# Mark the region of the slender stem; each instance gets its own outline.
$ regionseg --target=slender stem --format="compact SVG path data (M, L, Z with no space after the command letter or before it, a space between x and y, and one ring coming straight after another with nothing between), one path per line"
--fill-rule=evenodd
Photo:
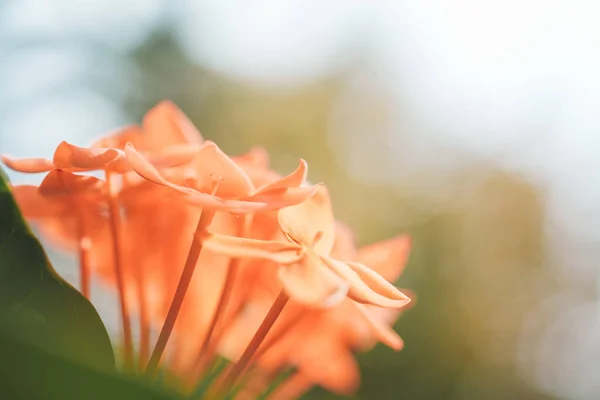
M88 260L89 244L87 238L83 237L79 241L79 259L80 279L80 283L81 292L86 299L90 299L90 270Z
M90 274L88 260L88 253L91 245L89 239L85 236L86 232L83 213L80 208L80 203L78 202L76 197L69 197L69 204L74 214L78 244L78 255L80 278L80 290L85 298L90 299ZM59 181L64 185L65 185L62 174L58 174Z
M194 377L201 376L211 364L216 354L216 348L223 336L229 329L238 316L244 304L246 304L249 293L249 288L253 287L253 281L245 281L240 288L232 278L232 286L231 291L237 291L238 295L235 302L232 305L231 297L226 303L230 312L229 315L224 314L219 318L220 322L215 328L212 340L208 342L208 346L204 352L200 351L197 356L195 365L190 368L189 376Z
M305 307L298 312L289 315L283 326L276 330L271 330L262 344L255 353L251 360L251 364L255 365L261 357L276 345L294 327L307 316L310 315ZM252 373L252 370L244 374ZM252 379L250 375L249 379ZM288 307L288 312L290 311Z
M308 314L304 308L301 312L296 314L288 320L282 328L272 333L268 339L264 341L264 342L256 352L253 357L253 362L255 362L282 339L291 329L299 324L299 323Z
M224 312L231 295L233 284L239 268L240 259L231 259L228 267L223 288L216 307L212 316L208 329L196 358L196 362L194 366L194 370L204 363L201 362L205 357L210 356L207 352L212 337L220 317Z
M273 326L289 300L289 296L283 291L281 291L271 307L265 318L262 322L257 331L244 351L239 360L229 372L222 382L220 391L225 391L229 388L233 387L236 381L251 361L255 353L258 349L270 330Z
M214 347L221 339L238 317L243 308L243 305L247 303L250 294L250 290L254 285L256 278L244 282L241 287L234 285L235 292L239 292L235 304L228 304L231 313L222 321L213 337L212 343L209 349Z
M214 216L214 211L210 210L203 210L199 220L189 253L186 260L177 288L158 339L146 369L146 375L152 377L155 375L159 363L173 329L195 269L199 256L203 246L199 238L199 234L209 228Z
M197 369L201 371L203 364L210 364L213 353L209 349L215 329L221 318L224 315L231 297L235 281L239 268L240 262L240 258L233 258L229 262L222 290L219 297L216 307L212 315L207 332L204 337L202 344L196 358L195 365L192 366L191 375ZM252 221L252 214L246 214L241 217L238 228L238 236L245 237L248 235Z
M137 284L138 288L137 293L139 308L140 341L139 345L138 364L140 371L142 371L149 357L150 349L150 322L145 294L145 288L142 271L138 271Z
M72 206L75 213L78 241L78 253L80 276L80 289L82 294L88 299L90 299L90 270L88 260L88 255L91 244L89 238L86 237L86 231L84 221L84 217L79 209L77 203L73 202Z
M124 339L124 351L125 369L130 370L133 365L133 347L131 325L129 313L129 309L125 292L125 286L122 266L121 261L121 251L120 246L122 242L120 236L122 223L119 205L114 190L111 172L106 171L106 180L108 192L109 219L112 235L113 261L121 312L122 324Z

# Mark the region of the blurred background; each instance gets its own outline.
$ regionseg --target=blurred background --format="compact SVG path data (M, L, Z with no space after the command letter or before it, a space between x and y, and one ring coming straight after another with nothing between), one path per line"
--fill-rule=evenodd
M417 307L404 314L397 326L407 345L399 354L381 346L360 357L364 381L355 399L600 399L600 199L600 51L599 3L593 1L509 0L400 1L360 0L217 1L171 0L1 0L0 15L0 152L18 156L50 156L61 139L84 146L95 136L136 121L160 99L171 98L190 116L206 138L214 140L230 154L241 153L258 144L271 151L273 165L282 171L291 170L300 156L308 160L311 181L324 181L330 186L338 218L352 225L362 245L407 231L416 239L411 261L398 286L412 288L418 295ZM113 299L95 294L110 328L117 329ZM12 174L13 183L35 183L42 177ZM68 277L76 270L60 257L57 262ZM310 398L335 398L317 390Z

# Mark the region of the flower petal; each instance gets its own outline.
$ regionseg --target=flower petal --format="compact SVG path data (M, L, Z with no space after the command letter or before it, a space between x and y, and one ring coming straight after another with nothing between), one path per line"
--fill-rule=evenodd
M292 240L298 241L313 248L315 252L321 255L329 255L334 243L335 231L335 224L331 202L327 188L322 184L318 189L314 196L300 204L294 206L282 208L279 212L279 222L283 232ZM318 236L320 238L317 242L313 243Z
M87 192L98 189L102 186L102 181L94 177L90 176L77 175L63 170L51 170L46 176L39 186L39 190L40 194L46 196L69 195Z
M339 221L336 221L336 232L334 245L332 250L330 256L337 259L345 259L352 260L356 259L358 252L356 248L356 242L354 234L348 225Z
M144 146L143 150L160 151L169 146L176 145L191 144L200 145L203 140L202 136L193 124L181 110L172 102L168 100L163 100L146 113L142 122L142 126L147 146Z
M31 219L37 219L57 216L68 210L68 204L64 202L58 201L42 196L39 192L38 187L31 185L17 185L12 188L13 194L21 211L26 218Z
M216 253L226 255L233 258L258 258L272 261L279 264L287 264L294 263L302 258L302 250L299 246L283 241L268 241L231 236L208 232L205 232L198 235L205 248Z
M139 153L131 143L127 143L124 149L127 159L134 171L147 180L160 185L169 186L167 187L175 186L162 177L162 176L156 168Z
M301 159L298 167L293 172L286 176L281 178L278 180L263 186L256 191L255 194L267 192L273 189L294 187L296 188L301 186L306 179L308 166L305 160Z
M137 125L129 125L103 136L92 142L90 146L92 148L110 148L123 149L128 142L130 142L139 147L143 146L143 136L141 128Z
M193 145L187 144L185 145L175 145L164 148L159 153L153 154L148 157L149 161L158 168L168 168L186 164L193 160L196 156L201 148L200 145Z
M406 235L402 235L393 238L359 248L357 259L359 262L368 266L382 276L388 281L392 282L396 281L403 271L409 256L412 244L410 236Z
M298 368L308 379L329 391L339 394L350 395L356 391L360 382L360 375L358 366L350 350L340 343L332 342L330 338L324 337L324 338L311 341L311 345L304 348L302 352L294 357L300 359L298 363Z
M361 280L367 284L371 289L385 297L397 300L405 301L407 305L410 302L410 298L372 269L358 262L345 262L353 271L357 273Z
M272 399L287 400L292 400L301 398L314 386L314 382L300 372L295 372L292 376L286 379L274 389L271 395Z
M367 307L362 304L353 303L370 326L373 332L379 341L397 351L401 350L404 346L404 343L402 339L390 326L385 324L370 313Z
M249 166L247 167L267 169L269 166L269 155L266 149L259 147L253 147L246 153L242 155L233 157L234 161L244 167Z
M254 191L254 187L250 179L243 169L238 165L217 146L214 142L206 141L196 156L192 163L198 183L197 189L200 191L210 193L212 192L216 181L220 181L216 195L222 198L242 198L248 196Z
M389 308L401 308L410 302L410 298L404 295L396 289L392 296L388 297L388 292L381 294L374 290L366 283L362 280L360 275L351 268L348 263L343 262L327 257L321 256L321 260L333 271L349 283L350 287L348 297L359 302ZM376 286L377 289L381 289L380 286ZM375 279L371 277L369 279Z
M307 253L300 262L288 265L281 266L278 270L278 276L287 294L298 303L313 307L317 307L322 308L335 306L344 300L348 291L348 285L341 279L324 265L321 262L317 256L311 253Z
M248 201L260 201L268 204L267 210L275 210L291 206L297 205L313 197L319 190L321 184L320 184L309 187L274 188L254 195L244 199Z
M30 173L38 173L50 171L54 166L53 162L51 160L40 158L27 158L17 159L4 155L0 158L4 164L11 169L19 172Z
M54 154L53 161L55 168L73 171L109 170L117 172L125 172L130 170L125 159L125 155L122 151L111 148L84 148L73 145L64 141L59 144Z
M192 188L176 185L166 180L156 168L148 161L134 148L132 144L128 143L125 147L125 152L128 162L135 171L141 176L149 181L169 188L180 193L185 201L196 206L232 212L248 212L267 208L267 204L260 202L252 202L232 200L224 200L210 194L204 193Z

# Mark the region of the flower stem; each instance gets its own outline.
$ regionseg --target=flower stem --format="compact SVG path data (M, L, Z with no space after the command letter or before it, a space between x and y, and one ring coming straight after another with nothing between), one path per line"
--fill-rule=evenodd
M91 246L90 239L85 236L86 232L84 222L84 218L81 212L77 208L77 204L72 205L76 213L76 222L78 239L78 253L80 276L80 290L84 297L90 300L90 270L88 262L88 254Z
M253 362L255 362L261 357L282 339L286 334L290 332L292 328L298 325L300 321L302 321L308 314L305 309L298 313L294 314L285 324L282 328L272 332L268 340L265 341L255 353L253 357Z
M251 361L254 355L277 320L283 310L289 299L289 296L283 291L281 291L271 307L265 318L262 322L257 331L244 351L239 360L229 372L222 382L220 392L225 391L229 388L232 388L236 381Z
M139 370L142 371L149 357L150 347L150 323L144 290L143 273L138 270L138 288L137 292L138 296L139 310L140 338L138 361Z
M300 323L306 316L310 315L304 307L299 311L290 314L289 306L287 311L288 315L285 322L280 320L283 324L279 329L272 329L266 337L253 356L250 362L251 364L255 365L262 356L274 347L277 343L281 341L289 331ZM251 374L252 370L243 374L246 375ZM251 376L248 378L252 379Z
M199 220L185 264L174 296L158 339L146 369L146 375L150 377L154 377L159 363L173 329L195 269L199 256L203 246L199 238L200 234L210 227L215 213L211 210L203 210Z
M106 181L108 192L109 220L112 234L113 263L120 305L124 342L124 364L126 370L130 370L133 365L133 349L131 325L128 307L125 292L125 288L120 249L121 239L121 215L118 202L114 192L115 188L111 173L106 170Z
M88 263L88 247L85 242L87 238L81 238L79 246L79 259L80 279L80 283L81 292L86 299L90 299L90 271Z
M231 297L235 281L239 268L240 262L240 258L233 258L229 262L222 290L219 297L217 305L214 311L206 333L196 359L195 365L192 366L192 375L196 369L201 369L204 363L210 363L213 353L209 348L216 328L221 319L224 315ZM252 221L252 216L248 214L241 217L238 229L238 236L243 237L248 236Z
M240 259L232 259L229 263L223 288L209 325L208 330L204 338L196 359L196 364L193 369L195 369L204 363L201 363L202 359L208 356L207 351L212 337L220 317L224 312L231 295L233 285L239 266ZM210 360L206 361L210 363Z

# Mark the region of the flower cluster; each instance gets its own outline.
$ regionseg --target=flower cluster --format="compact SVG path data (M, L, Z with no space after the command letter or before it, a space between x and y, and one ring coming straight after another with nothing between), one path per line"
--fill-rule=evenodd
M327 186L306 182L307 164L303 159L291 174L283 176L270 169L267 151L257 147L240 156L229 157L214 143L204 139L183 113L172 103L165 100L146 113L141 125L129 126L97 139L87 148L63 142L57 147L52 160L2 158L5 164L16 171L47 174L40 186L20 185L13 190L24 215L35 223L43 236L54 246L79 255L81 293L90 298L90 279L97 279L118 292L123 333L123 368L144 370L150 379L160 367L178 377L182 390L190 390L214 371L214 364L220 355L232 362L213 382L213 393L222 395L243 381L239 398L253 398L259 395L277 375L292 368L293 372L271 395L277 399L296 398L316 384L338 393L348 393L355 389L360 377L352 353L372 346L379 341L399 351L403 342L390 326L411 298L391 284L401 274L410 250L410 238L401 236L357 249L350 229L334 218ZM139 338L133 339L131 316L139 318ZM90 171L104 172L104 180L91 176ZM151 346L154 332L159 333L155 345Z

